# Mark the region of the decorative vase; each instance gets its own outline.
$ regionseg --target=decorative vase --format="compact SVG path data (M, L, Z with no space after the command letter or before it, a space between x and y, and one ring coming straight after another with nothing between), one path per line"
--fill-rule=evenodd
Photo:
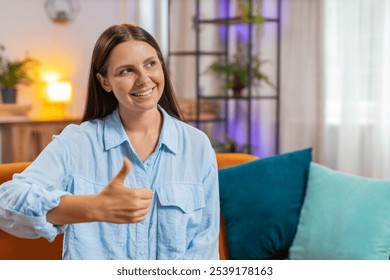
M12 104L16 103L16 88L1 88L2 102L5 104Z

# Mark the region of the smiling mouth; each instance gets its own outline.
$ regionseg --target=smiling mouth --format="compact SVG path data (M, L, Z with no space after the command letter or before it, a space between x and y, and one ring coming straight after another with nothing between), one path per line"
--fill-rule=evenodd
M139 97L150 96L155 87L152 88L146 91L142 92L131 93L132 96Z

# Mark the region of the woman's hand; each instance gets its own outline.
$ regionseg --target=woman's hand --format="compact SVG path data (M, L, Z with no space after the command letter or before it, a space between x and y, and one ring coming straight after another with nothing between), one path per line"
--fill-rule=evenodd
M101 211L98 219L101 221L116 223L137 223L144 220L149 210L153 195L153 192L146 188L133 188L124 186L124 182L131 169L130 162L126 159L124 159L122 168L118 173L97 196L98 204L101 205Z
M54 224L59 225L71 224L87 222L100 222L123 223L137 223L144 220L149 210L153 195L153 192L146 188L132 188L124 186L125 177L130 173L130 162L126 159L124 159L122 168L118 173L101 192L95 195L70 195L61 197L59 205L48 212L46 217L48 221Z

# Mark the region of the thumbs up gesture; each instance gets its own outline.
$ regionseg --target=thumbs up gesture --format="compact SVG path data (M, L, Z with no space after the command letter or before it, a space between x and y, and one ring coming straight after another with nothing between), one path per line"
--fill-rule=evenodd
M99 220L107 222L118 223L137 223L144 220L148 212L152 200L153 192L146 188L131 188L124 186L124 182L131 169L129 160L124 158L122 168L118 173L98 195L100 201L102 206L101 216Z

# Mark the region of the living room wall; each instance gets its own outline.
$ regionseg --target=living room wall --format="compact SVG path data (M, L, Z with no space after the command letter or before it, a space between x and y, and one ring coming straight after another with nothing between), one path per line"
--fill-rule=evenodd
M90 59L94 43L102 31L112 24L128 21L139 22L138 9L138 0L89 0L75 1L80 4L78 12L73 21L63 24L58 24L51 21L45 10L45 0L0 0L0 7L1 14L0 21L0 44L5 47L4 55L12 60L22 58L26 55L36 58L40 61L40 74L47 72L55 72L60 75L60 79L72 81L74 95L73 104L67 106L68 113L74 115L81 115L83 110ZM18 99L18 103L33 104L32 115L39 115L41 105L35 87L22 87Z

